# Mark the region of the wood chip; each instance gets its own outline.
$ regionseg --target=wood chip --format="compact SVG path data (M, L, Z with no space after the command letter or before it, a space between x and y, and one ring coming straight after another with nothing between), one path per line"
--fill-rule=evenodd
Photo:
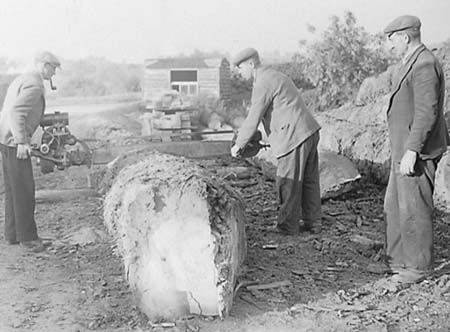
M301 276L305 275L310 274L310 271L306 270L292 270L292 272L291 270L292 274L296 275Z
M374 309L369 306L361 304L347 305L349 304L338 304L322 306L318 305L299 304L290 308L290 311L300 311L303 309L308 309L314 311L347 311L360 312Z
M337 267L326 267L321 270L332 272L344 272L345 270L345 269Z
M271 250L276 249L280 246L277 244L266 244L262 246L262 249L269 249Z
M288 280L283 280L285 281L281 281L265 284L247 286L248 291L249 290L261 290L277 288L282 287L292 286L292 283Z
M151 324L152 328L158 327L167 328L172 328L176 326L177 325L173 322L161 322L163 323Z

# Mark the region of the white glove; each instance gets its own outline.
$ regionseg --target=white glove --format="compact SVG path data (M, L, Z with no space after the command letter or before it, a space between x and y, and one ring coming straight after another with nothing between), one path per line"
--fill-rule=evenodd
M232 157L236 158L240 149L237 145L234 145L231 147L231 151L230 152Z

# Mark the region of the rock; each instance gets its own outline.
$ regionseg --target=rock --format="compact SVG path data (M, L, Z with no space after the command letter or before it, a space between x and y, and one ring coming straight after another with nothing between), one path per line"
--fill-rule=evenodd
M106 226L117 242L118 250L123 259L127 279L141 309L153 321L161 319L175 319L191 314L226 316L232 304L235 282L246 252L244 225L244 208L239 195L230 187L218 180L194 162L186 159L154 152L136 164L128 166L120 171L105 199L104 218Z

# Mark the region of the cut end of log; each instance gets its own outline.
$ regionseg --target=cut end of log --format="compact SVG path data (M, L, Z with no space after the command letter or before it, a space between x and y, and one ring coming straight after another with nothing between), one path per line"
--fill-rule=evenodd
M153 319L172 319L191 314L227 316L232 303L233 291L239 269L245 257L244 210L238 194L224 184L217 181L194 163L182 158L154 153L144 160L121 171L106 197L104 214L107 227L117 240L119 249L124 261L128 281L143 312Z

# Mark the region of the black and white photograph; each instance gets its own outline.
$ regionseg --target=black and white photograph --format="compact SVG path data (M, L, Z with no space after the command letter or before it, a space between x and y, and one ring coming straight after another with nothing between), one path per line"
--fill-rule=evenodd
M446 332L450 331L450 57L449 0L278 0L1 0L0 13L0 328L0 332Z

